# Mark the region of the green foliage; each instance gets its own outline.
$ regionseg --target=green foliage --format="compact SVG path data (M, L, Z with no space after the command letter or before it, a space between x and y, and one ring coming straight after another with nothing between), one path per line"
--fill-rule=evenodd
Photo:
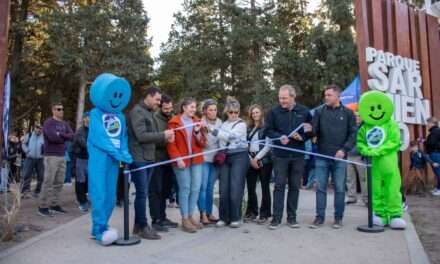
M15 37L11 37L11 65L17 56L22 53L16 67L20 69L13 72L13 112L16 117L27 113L28 109L36 105L35 110L22 117L32 120L36 118L33 113L42 113L43 119L50 114L50 102L62 99L66 109L66 118L71 121L75 121L78 91L81 78L90 84L97 75L103 72L110 72L126 77L136 89L151 82L153 62L148 52L150 45L150 40L147 35L148 18L143 8L141 0L88 0L44 1L28 0L27 10L23 10L23 1L13 1L12 13L17 12L17 19L12 21L11 31L13 36L22 36L23 46L17 47L18 42ZM18 15L24 13L20 21ZM13 117L16 122L21 122Z
M286 0L268 1L244 0L240 1L210 0L189 0L184 3L182 12L175 15L175 21L167 43L163 47L160 57L160 66L156 79L158 84L177 98L190 95L200 99L210 97L225 99L228 94L237 97L245 107L254 102L267 106L273 105L276 101L276 88L283 84L288 83L297 86L300 101L312 107L319 103L322 89L326 84L335 83L343 87L351 81L358 71L356 47L353 37L353 26L354 22L352 0L325 0L315 15L307 12L308 0Z

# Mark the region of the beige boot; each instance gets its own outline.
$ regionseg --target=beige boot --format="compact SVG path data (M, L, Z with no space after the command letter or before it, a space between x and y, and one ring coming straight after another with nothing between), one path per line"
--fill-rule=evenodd
M195 233L196 232L196 228L191 222L189 218L182 218L182 230L185 232L191 233Z
M207 225L212 224L208 217L204 212L201 216L200 220L203 225Z
M192 216L189 216L189 219L192 225L198 229L202 229L203 227L203 225L199 222L195 220Z

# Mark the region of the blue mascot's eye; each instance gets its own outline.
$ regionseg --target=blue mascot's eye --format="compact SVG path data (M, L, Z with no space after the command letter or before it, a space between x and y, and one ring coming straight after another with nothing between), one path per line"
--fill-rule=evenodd
M121 93L119 93L119 98L122 98L123 94Z
M119 97L118 96L118 93L116 91L113 96L115 98Z
M371 106L370 109L371 111L375 111L375 107L373 106Z

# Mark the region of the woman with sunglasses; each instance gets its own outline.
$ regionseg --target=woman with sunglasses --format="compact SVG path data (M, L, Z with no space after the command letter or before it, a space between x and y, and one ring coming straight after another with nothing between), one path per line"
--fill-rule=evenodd
M178 193L180 210L182 217L182 228L185 232L194 233L203 227L193 216L197 203L199 197L199 193L202 180L202 165L204 160L202 155L190 158L179 159L173 166L179 189ZM180 114L173 117L168 123L168 129L173 129L175 132L175 141L167 144L167 149L170 159L176 159L195 154L201 153L206 142L206 138L204 133L201 128L200 120L195 116L196 110L196 101L191 98L185 98L181 104Z
M212 132L213 135L218 137L220 141L220 147L226 147L226 157L224 163L221 167L219 180L220 188L220 204L219 208L220 216L220 220L216 223L217 227L222 227L229 224L233 228L238 228L241 224L241 208L245 182L245 176L249 166L248 147L246 142L247 130L247 124L239 117L240 111L240 105L238 101L229 97L226 102L224 111L228 117L219 129L214 129Z

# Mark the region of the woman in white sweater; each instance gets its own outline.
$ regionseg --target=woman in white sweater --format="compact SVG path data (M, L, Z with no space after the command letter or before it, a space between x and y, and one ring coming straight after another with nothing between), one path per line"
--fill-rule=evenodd
M247 124L239 117L240 111L240 105L238 101L234 99L228 99L226 103L224 111L228 118L219 129L214 129L212 132L213 135L218 137L220 141L220 147L226 147L226 158L224 163L221 167L219 180L220 188L220 219L217 223L218 228L229 224L233 228L238 228L241 224L241 207L245 183L245 176L249 166L248 145L246 142L247 130Z

